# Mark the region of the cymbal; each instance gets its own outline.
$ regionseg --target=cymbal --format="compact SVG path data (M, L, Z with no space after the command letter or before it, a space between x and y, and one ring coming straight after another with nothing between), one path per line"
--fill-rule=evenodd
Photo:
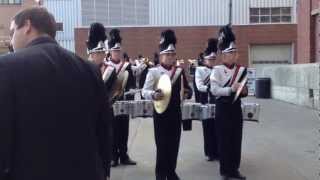
M157 85L156 84L156 89L160 89L163 92L164 96L161 100L155 100L154 103L154 107L157 113L162 114L167 108L169 104L171 98L171 94L172 88L170 77L166 74L163 74L159 79Z
M114 99L116 97L120 97L123 93L127 83L129 74L127 71L124 71L124 72L118 75L114 85L113 86L111 90L111 95L112 93L111 98Z
M242 81L240 84L240 86L237 91L233 101L233 103L238 99L247 81L247 75Z

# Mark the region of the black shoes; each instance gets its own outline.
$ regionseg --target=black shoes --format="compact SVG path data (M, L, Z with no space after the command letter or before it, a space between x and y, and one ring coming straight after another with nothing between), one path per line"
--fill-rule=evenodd
M218 161L220 159L216 156L208 156L207 159L207 161L211 162L214 161Z
M123 165L136 165L137 163L137 162L132 160L128 155L125 155L121 157L113 158L115 159L111 161L111 167L115 167L119 166L119 158L120 160L120 164Z
M137 163L137 162L132 160L129 156L124 157L126 158L120 158L120 163L123 165L136 165Z
M246 180L246 177L244 176L239 172L237 172L237 173L231 176L231 178L242 180Z
M246 180L246 177L244 176L239 172L236 173L232 175L222 175L222 179L220 180Z
M164 175L156 174L156 180L180 180L179 176L175 173L177 172L174 172L167 175Z
M176 174L176 172L175 172L171 174L170 173L167 177L167 180L180 180L179 176Z
M164 176L156 175L156 180L166 180L168 179Z
M111 163L111 167L117 167L119 164L119 160L112 160Z

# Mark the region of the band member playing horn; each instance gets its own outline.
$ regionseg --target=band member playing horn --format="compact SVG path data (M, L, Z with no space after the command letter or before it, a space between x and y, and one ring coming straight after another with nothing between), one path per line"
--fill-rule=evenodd
M200 102L200 93L196 85L195 80L195 74L193 77L193 87L195 100L196 102ZM204 57L203 59L203 53L200 53L198 58L197 61L198 67L203 66L204 66L203 63L204 59L203 61Z
M86 41L87 47L87 53L89 54L89 58L88 59L99 67L103 76L103 78L105 86L105 92L106 90L108 96L110 96L110 90L116 79L116 73L115 68L104 63L104 60L106 55L105 53L106 49L105 42L107 38L104 26L102 24L98 23L93 23L90 27L89 36L87 42ZM110 166L111 158L112 142L111 144L112 139L110 138L108 140L106 136L105 144L106 143L108 143L109 151L108 153L109 155L108 159L105 160L104 164L106 171L107 178L108 177L110 177ZM109 124L109 129L108 133L110 133L109 137L112 137L112 123L111 121L109 122L105 122ZM108 112L112 112L112 107L110 103L109 105L110 111ZM106 97L106 101L107 101L111 98L107 97ZM112 118L110 118L113 122L113 117L111 113Z
M177 159L178 155L181 132L181 125L182 121L181 110L181 89L184 89L183 94L184 98L191 98L192 94L192 91L188 84L186 77L182 68L175 66L176 62L176 37L174 31L170 30L166 30L161 33L160 50L160 65L149 69L143 89L142 94L146 99L150 99L155 102L153 103L160 102L157 107L155 104L154 119L155 141L157 149L156 168L156 180L180 180L176 172ZM158 87L162 78L167 81L163 81L166 86L161 86L162 90ZM166 93L170 87L170 96ZM166 106L166 108L162 107Z
M238 57L237 49L235 45L235 36L232 31L230 25L222 27L219 33L219 44L218 46L222 54L222 65L216 66L214 68L210 78L211 84L211 93L216 96L216 129L217 129L220 165L220 173L223 180L239 179L244 180L246 179L239 171L241 156L241 149L242 137L243 121L242 117L241 100L237 96L243 97L247 96L247 89L245 85L246 75L246 68L236 64Z
M114 118L113 127L113 132L114 132L113 136L114 138L113 143L112 162L110 166L115 167L119 165L119 159L121 164L126 165L136 165L136 162L129 157L127 152L128 150L127 143L128 145L129 127L129 115L119 115ZM130 63L124 61L121 57L121 42L122 40L120 36L120 31L117 29L112 29L109 34L108 49L111 55L110 60L106 62L108 65L113 66L116 70L117 76L118 78L124 74L128 73L127 83L126 83L124 91L128 91L135 87L134 81L134 77L132 72ZM117 100L133 100L133 97L124 97L122 92L117 98Z
M199 91L199 100L196 102L199 102L203 104L215 104L215 97L211 94L210 89L210 76L213 68L215 64L217 50L217 46L218 40L216 39L209 39L207 48L204 53L204 66L200 66L196 68L195 77L195 82L196 86ZM204 151L208 161L213 161L218 159L218 152L216 132L214 123L214 119L207 119L202 121L203 128L204 142Z

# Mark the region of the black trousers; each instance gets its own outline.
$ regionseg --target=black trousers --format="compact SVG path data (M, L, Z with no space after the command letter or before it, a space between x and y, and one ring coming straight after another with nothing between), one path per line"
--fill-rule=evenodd
M117 161L119 158L122 159L128 158L127 152L128 150L127 143L128 145L129 129L129 116L127 115L119 115L121 116L117 116L114 118L113 127L113 144L112 157L114 161Z
M242 133L243 127L243 123L241 105L241 101L239 100L234 103L226 102L222 99L218 99L216 105L216 127L218 138L218 142L220 162L220 175L227 175L231 176L238 172L240 166L241 156Z
M181 110L177 111L171 110L173 112L165 113L160 115L155 113L154 118L154 125L155 139L157 151L156 160L156 175L157 179L164 179L173 180L177 179L176 170L180 141L181 133Z
M204 141L204 150L205 156L206 156L214 158L218 158L218 142L216 130L215 125L215 120L213 119L202 120L203 131Z

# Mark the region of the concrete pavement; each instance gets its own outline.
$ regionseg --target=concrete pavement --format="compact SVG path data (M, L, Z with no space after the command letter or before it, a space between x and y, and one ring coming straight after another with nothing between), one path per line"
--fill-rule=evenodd
M243 150L242 157L241 172L246 175L248 180L319 180L320 164L318 158L319 154L320 134L320 121L316 111L274 100L262 100L250 98L244 100L261 104L260 123L246 122L244 127ZM111 170L112 175L111 180L154 180L154 175L155 159L156 155L154 139L153 122L151 118L145 119L135 119L131 121L130 126L129 154L134 160L138 161L138 166L121 166ZM207 162L203 154L203 148L202 127L200 122L194 122L192 131L182 133L177 171L182 180L219 180L219 162Z

